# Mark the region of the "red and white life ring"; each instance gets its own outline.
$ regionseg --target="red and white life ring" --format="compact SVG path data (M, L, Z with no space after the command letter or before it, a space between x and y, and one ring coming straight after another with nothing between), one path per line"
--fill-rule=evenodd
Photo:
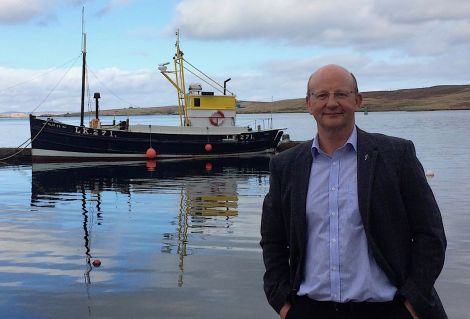
M225 117L223 112L219 111L216 111L218 112L214 112L209 118L209 121L211 125L216 126L220 126L223 124Z

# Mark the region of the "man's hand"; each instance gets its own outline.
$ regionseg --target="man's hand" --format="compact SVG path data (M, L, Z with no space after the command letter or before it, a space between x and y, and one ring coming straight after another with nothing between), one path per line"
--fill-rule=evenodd
M289 303L285 303L281 309L279 313L281 319L285 319L289 310L290 310L291 306L291 304Z
M410 313L413 318L414 319L419 319L419 318L414 309L414 308L408 300L405 300L404 305L405 303L405 306ZM282 309L281 310L282 312Z

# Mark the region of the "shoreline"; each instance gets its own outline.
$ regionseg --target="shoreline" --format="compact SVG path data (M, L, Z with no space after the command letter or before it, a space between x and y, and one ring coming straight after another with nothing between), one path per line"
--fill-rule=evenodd
M374 109L367 109L362 108L355 113L363 113L367 111L368 113L387 112L422 112L445 111L458 111L462 110L466 111L470 110L470 106L465 108L419 108L399 109L382 109L378 110ZM128 112L128 109L124 108L122 109L118 109L102 110L100 113L101 116L144 116L167 115L179 115L178 113L172 112L142 112L144 113L136 112ZM308 111L292 110L279 110L275 111L261 110L257 112L249 112L237 111L237 114L249 115L264 114L302 113L308 114ZM59 113L55 114L37 112L33 115L40 117L51 117L55 118L70 117L79 117L81 113L77 112ZM17 113L13 116L6 113L0 113L0 119L24 119L29 117L29 114L25 113ZM94 116L95 112L88 111L83 114L88 117L90 116ZM147 109L151 110L158 107L150 107Z

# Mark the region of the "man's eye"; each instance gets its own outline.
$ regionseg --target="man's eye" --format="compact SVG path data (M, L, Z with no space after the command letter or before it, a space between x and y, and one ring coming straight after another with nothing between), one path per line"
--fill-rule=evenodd
M346 98L348 95L348 93L344 92L335 92L334 95L338 98Z

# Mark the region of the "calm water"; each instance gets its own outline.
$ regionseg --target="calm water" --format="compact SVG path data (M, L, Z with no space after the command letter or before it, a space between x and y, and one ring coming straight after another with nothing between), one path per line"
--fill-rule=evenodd
M102 164L94 167L82 165L46 165L0 166L0 314L3 318L277 318L266 302L262 288L263 267L258 243L261 203L269 186L268 157L245 161L200 161ZM448 239L446 265L436 285L450 318L467 318L470 289L470 220L468 212L470 205L470 111L449 112L383 113L356 114L358 125L364 129L413 139L425 169L435 171L435 177L429 180L441 208ZM287 127L292 140L307 140L315 134L315 124L307 114L275 114L272 118L275 127ZM17 146L29 137L27 119L0 119L0 147ZM149 123L156 119L163 124L179 122L176 116L139 118L133 122ZM238 117L241 123L259 121L267 115ZM102 262L100 268L91 265L96 258Z

